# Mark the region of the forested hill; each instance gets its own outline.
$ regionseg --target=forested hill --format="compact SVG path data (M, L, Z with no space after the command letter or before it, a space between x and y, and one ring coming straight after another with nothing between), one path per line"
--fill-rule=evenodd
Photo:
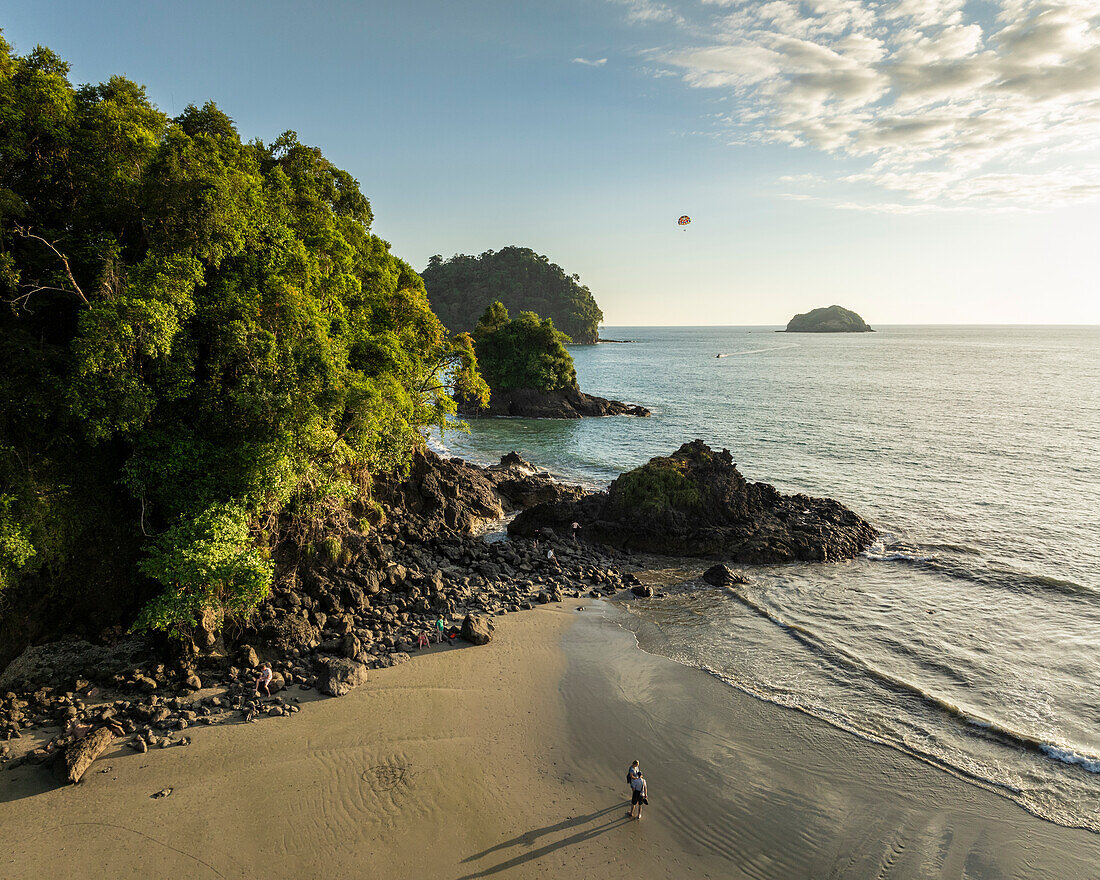
M486 308L494 302L500 302L512 313L532 311L545 318L551 318L556 328L565 333L577 344L595 344L598 340L598 326L603 319L603 314L589 289L581 284L577 275L567 275L563 269L529 248L510 246L497 251L487 251L478 256L456 255L444 261L441 256L433 256L422 275L433 311L452 332L472 331Z
M430 309L420 277L371 231L372 209L353 178L288 132L270 144L242 141L230 118L209 102L170 119L149 102L143 87L118 76L98 85L72 86L66 63L43 47L21 57L0 37L0 556L0 666L22 643L66 627L89 631L115 623L150 628L182 635L202 613L244 616L268 593L277 551L287 537L305 547L340 517L369 515L371 476L406 462L426 425L442 423L454 410L451 389L488 397L467 336L452 340Z

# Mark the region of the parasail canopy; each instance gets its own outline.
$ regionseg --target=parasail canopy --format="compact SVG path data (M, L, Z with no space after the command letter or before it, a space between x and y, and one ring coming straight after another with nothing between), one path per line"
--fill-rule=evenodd
M682 226L686 226L691 223L691 218L687 215L681 215L678 220L678 225Z

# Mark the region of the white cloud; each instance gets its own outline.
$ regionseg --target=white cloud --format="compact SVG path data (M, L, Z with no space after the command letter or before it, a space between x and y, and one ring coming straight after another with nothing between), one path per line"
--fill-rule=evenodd
M674 72L690 87L725 91L737 111L730 114L738 138L813 148L865 163L865 171L842 180L849 185L894 193L891 212L901 212L897 198L909 199L914 210L971 205L997 208L1051 204L1100 198L1100 0L994 0L980 9L958 0L702 0L690 22L669 7L651 0L612 0L627 7L631 20L671 22L674 43L647 52L648 61L660 72Z
M602 66L606 64L608 60L606 57L597 59L587 59L580 57L576 57L572 59L572 63L579 64L587 66L596 67Z
M682 23L682 17L667 5L653 0L612 0L610 1L627 8L627 21L642 24L660 22L671 22Z

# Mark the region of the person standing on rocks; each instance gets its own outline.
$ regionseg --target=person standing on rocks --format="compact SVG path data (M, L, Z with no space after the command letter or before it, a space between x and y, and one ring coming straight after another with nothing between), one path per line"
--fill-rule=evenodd
M575 544L577 541L577 534L580 527L579 522L574 521L572 524L573 538Z
M262 686L265 695L270 697L270 683L273 677L273 673L269 663L265 662L262 667L260 673L255 682L255 693L258 695Z

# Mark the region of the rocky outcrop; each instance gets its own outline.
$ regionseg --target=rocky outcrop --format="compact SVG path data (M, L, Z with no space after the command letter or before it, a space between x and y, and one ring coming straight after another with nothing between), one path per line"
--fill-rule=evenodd
M830 561L855 557L873 542L876 530L851 510L830 499L783 495L770 485L745 481L727 449L717 453L698 440L685 444L671 456L652 459L648 464L618 477L606 491L573 500L541 505L520 513L510 525L509 534L533 538L548 528L563 536L572 534L572 522L580 523L580 538L624 549L673 555L715 556L747 563L776 563L796 561Z
M829 307L814 309L810 312L796 315L789 322L784 332L830 333L849 332L874 332L859 315L838 305L833 305Z
M132 670L153 652L152 640L139 636L121 640L111 645L94 645L81 639L72 638L28 647L0 672L0 693L38 687L44 682L71 683L84 679L112 681L116 675Z
M493 390L488 408L478 409L468 406L461 406L460 411L463 416L470 418L505 416L527 418L572 419L621 415L647 417L652 414L644 407L585 394L577 389L546 392L529 389L503 390Z
M380 481L375 488L375 496L392 508L416 519L426 526L468 533L487 520L499 519L509 512L535 504L576 497L581 494L581 489L556 482L544 471L540 471L513 452L503 457L498 465L483 468L456 458L444 459L427 448L415 454L407 476Z

